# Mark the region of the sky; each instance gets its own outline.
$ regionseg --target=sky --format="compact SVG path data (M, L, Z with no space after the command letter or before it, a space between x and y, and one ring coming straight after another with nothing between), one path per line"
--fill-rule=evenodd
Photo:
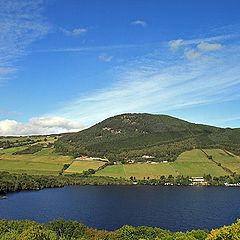
M77 131L84 129L111 116L124 113L141 113L166 114L193 122L223 127L240 127L240 0L234 0L113 0L0 0L0 135L21 135L44 134Z

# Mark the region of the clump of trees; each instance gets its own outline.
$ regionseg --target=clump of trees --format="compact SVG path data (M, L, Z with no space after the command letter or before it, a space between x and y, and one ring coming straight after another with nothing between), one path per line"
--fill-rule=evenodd
M33 154L42 150L43 146L42 144L34 144L36 145L31 145L26 148L22 150L17 151L13 154L15 155L24 154Z
M41 141L42 140L31 138L27 138L21 139L21 137L17 138L15 139L17 140L8 140L8 137L3 137L3 139L1 139L0 144L0 148L6 149L8 148L17 147L33 144Z

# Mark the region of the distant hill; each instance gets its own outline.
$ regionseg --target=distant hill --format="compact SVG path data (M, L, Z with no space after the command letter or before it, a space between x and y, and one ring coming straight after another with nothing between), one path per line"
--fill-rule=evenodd
M58 152L75 156L85 155L99 157L106 157L113 161L118 160L124 161L135 158L139 161L146 161L148 156L154 156L156 161L164 161L162 160L174 161L180 153L196 148L216 148L225 149L237 154L240 154L240 128L235 129L227 128L221 128L205 125L191 123L180 119L165 115L139 114L122 114L107 119L85 130L75 133L67 134L63 136L55 143L55 147Z

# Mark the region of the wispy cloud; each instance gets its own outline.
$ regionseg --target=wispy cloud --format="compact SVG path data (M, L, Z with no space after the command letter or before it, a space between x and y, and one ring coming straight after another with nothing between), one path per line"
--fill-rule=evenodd
M102 55L98 55L100 56L98 57L100 61L107 62L111 62L113 58L114 57L106 54L100 54Z
M230 41L235 40L240 38L240 34L236 33L232 34L218 35L215 36L198 38L188 39L175 39L168 42L170 50L172 47L175 48L179 49L180 47L184 47L188 46L201 44L202 42L206 42L212 44L218 42L222 42L232 40Z
M80 36L86 33L87 33L88 29L87 31L87 28L77 28L70 30L64 28L60 28L60 31L66 35L69 36L74 36L72 37Z
M64 116L70 119L78 120L86 125L90 125L107 117L117 114L127 112L145 112L160 113L172 110L181 109L193 106L220 102L240 98L239 93L235 90L240 88L240 56L239 39L235 38L235 42L230 43L219 51L207 51L208 55L204 57L198 57L198 52L193 51L201 51L201 55L205 51L198 49L197 45L203 42L212 42L219 38L223 41L229 37L220 37L206 38L187 40L196 46L192 49L190 44L186 45L185 40L182 40L186 47L181 51L173 52L169 51L168 47L161 47L146 55L141 57L126 65L118 68L108 77L114 80L113 85L106 88L96 90L71 101L67 103L61 108L48 115L51 116ZM194 58L196 61L189 61L189 58ZM184 50L188 57L184 58Z
M172 51L174 51L178 50L183 43L184 41L181 39L176 39L178 40L173 40L169 41L169 46Z
M223 47L222 44L218 43L210 43L206 42L202 42L198 44L197 47L199 50L204 51L214 51L219 50Z
M217 51L222 49L224 44L216 42L219 41L225 41L230 39L239 38L240 36L236 34L227 34L229 35L224 35L205 38L200 38L188 40L178 39L169 41L168 43L169 49L173 52L180 51L178 50L183 50L183 55L186 59L191 60L193 60L205 55L208 52Z
M27 47L33 42L43 37L47 33L49 29L49 25L45 21L42 15L42 1L38 0L33 1L23 0L20 1L16 0L7 0L9 1L0 0L0 79L2 75L7 75L11 73L16 69L15 65L18 60L27 53Z
M132 25L144 27L148 26L147 25L147 23L145 21L141 20L134 20L136 21L132 21L131 24Z
M47 53L52 52L57 52L61 53L68 52L102 52L110 50L126 49L137 48L142 47L144 45L134 44L124 44L120 45L115 45L97 46L80 47L66 48L60 48L50 49L38 50L38 52L43 52ZM144 46L146 46L145 44Z
M12 67L0 67L0 77L3 76L7 75L11 73L15 72L16 69Z
M195 59L201 56L201 52L198 51L194 49L189 48L191 49L187 48L189 49L185 49L184 54L184 55L186 59L191 60Z

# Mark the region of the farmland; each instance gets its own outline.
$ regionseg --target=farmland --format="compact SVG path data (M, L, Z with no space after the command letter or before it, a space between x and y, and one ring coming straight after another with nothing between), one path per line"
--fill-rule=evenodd
M234 153L219 149L204 149L203 151L199 149L195 149L181 153L174 162L136 162L132 164L121 164L111 165L99 170L98 169L105 164L105 162L89 158L89 159L74 158L71 156L64 156L59 153L57 153L53 145L57 138L51 137L46 138L42 137L36 137L31 139L31 144L3 149L0 149L0 171L7 171L13 173L25 173L33 175L58 175L61 173L65 174L82 173L91 169L96 171L95 176L106 176L129 179L130 177L134 177L137 179L157 179L161 176L167 176L171 175L175 177L179 175L195 177L207 174L218 177L228 175L232 172L240 173L240 157L233 154ZM13 144L27 141L29 138L7 138ZM25 152L28 148L37 145L41 145L40 149L30 154L26 154Z
M58 175L62 171L64 164L70 164L72 161L72 157L66 156L62 156L54 152L54 149L48 148L44 148L40 151L36 153L32 154L23 154L15 155L16 151L22 150L27 147L15 147L17 148L12 148L0 150L0 171L6 171L14 173L25 173L35 175L35 174L48 175Z
M158 178L162 175L168 176L169 175L177 176L178 174L172 166L171 164L167 163L148 164L146 163L138 163L134 164L124 164L109 166L100 171L95 174L98 176L105 176L120 177L128 179L132 176L138 178L136 179L150 178Z
M108 176L117 177L128 178L132 176L138 179L148 178L158 178L163 175L166 176L171 175L175 176L179 175L196 177L197 176L204 176L204 174L210 174L213 176L223 176L229 174L219 166L209 159L202 151L198 149L193 150L184 152L185 153L180 154L175 162L150 164L144 163L124 164L109 166L100 171L95 174L98 176ZM216 149L208 150L210 154L214 152L213 157L221 155L221 158L216 158L227 166L235 169L237 173L239 173L240 167L240 158L234 155L234 157L227 154L223 155L219 154L224 150Z
M97 170L97 169L105 164L104 162L95 160L77 160L73 161L69 168L67 168L64 172L65 174L74 173L83 173L83 172L88 170L89 169Z
M176 161L172 163L171 163L176 171L181 175L188 176L194 176L192 177L202 176L205 174L210 174L213 176L223 176L228 174L219 166L210 160L201 150L197 149L194 150L188 151L187 151L179 155ZM216 149L215 152L222 151L217 149ZM230 158L227 155L226 160Z
M233 154L227 151L211 149L204 150L207 154L212 156L214 160L221 164L222 166L227 168L233 172L238 173L240 173L240 157Z

